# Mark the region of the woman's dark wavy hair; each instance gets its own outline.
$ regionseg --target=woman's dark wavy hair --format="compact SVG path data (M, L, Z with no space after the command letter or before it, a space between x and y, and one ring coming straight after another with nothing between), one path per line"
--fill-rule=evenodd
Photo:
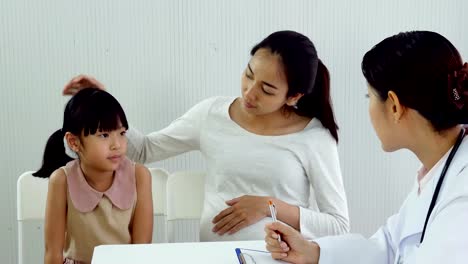
M362 71L368 83L376 92L382 101L386 101L389 91L395 92L403 105L417 111L432 124L435 131L443 131L456 125L468 123L468 96L461 97L463 107L456 107L453 96L453 89L457 88L461 93L468 91L468 81L456 80L462 76L461 72L463 65L462 58L453 44L440 34L428 31L413 31L400 33L384 39L365 54L362 63Z
M299 115L318 119L334 138L338 143L338 127L335 120L330 95L330 78L329 73L326 67L317 56L317 52L314 45L310 39L300 33L292 31L279 31L273 33L252 48L251 53L252 57L261 48L269 49L272 53L280 56L284 68L289 90L287 96L294 96L299 93L303 95L297 104L297 108L292 108L292 110Z
M48 178L54 171L73 159L65 154L65 151L63 139L67 131L77 136L94 134L98 131L110 131L115 130L122 126L128 129L128 124L126 116L123 109L119 103L112 95L105 91L95 88L87 88L81 90L69 100L65 108L62 128L54 132L49 138L46 144L41 168L37 172L33 173L35 177Z

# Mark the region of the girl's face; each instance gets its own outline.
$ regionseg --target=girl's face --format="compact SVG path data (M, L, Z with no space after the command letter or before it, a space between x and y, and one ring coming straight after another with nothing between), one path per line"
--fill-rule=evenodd
M241 101L241 108L249 114L256 115L268 115L280 111L285 104L295 105L296 98L287 98L288 85L282 62L280 56L273 54L267 49L261 48L252 57L245 70L242 76L241 87L242 96Z
M117 169L121 161L126 156L127 147L126 128L121 126L120 128L110 131L98 131L94 134L91 134L87 136L81 136L79 151L80 161L89 166L95 169L105 171L113 171Z

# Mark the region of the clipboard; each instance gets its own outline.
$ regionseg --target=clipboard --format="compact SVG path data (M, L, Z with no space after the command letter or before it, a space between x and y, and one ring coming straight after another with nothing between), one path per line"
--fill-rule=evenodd
M242 248L236 248L235 251L240 264L274 264L287 263L279 260L275 260L271 257L270 252L259 250L250 249Z

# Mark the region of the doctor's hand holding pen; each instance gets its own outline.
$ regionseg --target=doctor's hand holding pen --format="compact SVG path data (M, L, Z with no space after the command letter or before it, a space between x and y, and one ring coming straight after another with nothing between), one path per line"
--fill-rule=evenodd
M314 242L306 240L297 230L289 226L279 222L274 222L272 223L266 224L265 228L266 234L265 240L267 249L271 254L273 258L296 264L318 264L320 253L319 245ZM279 242L278 236L281 236L281 242Z

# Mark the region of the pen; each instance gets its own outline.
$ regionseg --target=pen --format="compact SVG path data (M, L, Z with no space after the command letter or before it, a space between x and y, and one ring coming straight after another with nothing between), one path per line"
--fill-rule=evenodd
M238 248L235 249L235 250L240 264L247 264L247 262L246 262L244 257L240 249Z
M270 210L271 216L274 222L277 222L276 213L276 208L272 201L270 199L269 201L269 208ZM281 238L279 234L278 235L278 242L281 242Z

